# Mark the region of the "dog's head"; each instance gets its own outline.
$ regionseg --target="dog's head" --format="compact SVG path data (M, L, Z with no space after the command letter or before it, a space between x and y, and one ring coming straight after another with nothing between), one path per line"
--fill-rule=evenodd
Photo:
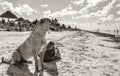
M48 31L51 24L51 20L47 18L44 18L40 19L40 20L36 22L35 27L33 31L34 33L34 31L38 33L42 32L46 33Z
M44 30L47 31L48 31L51 24L51 23L50 19L46 18L42 18L39 22L39 23Z

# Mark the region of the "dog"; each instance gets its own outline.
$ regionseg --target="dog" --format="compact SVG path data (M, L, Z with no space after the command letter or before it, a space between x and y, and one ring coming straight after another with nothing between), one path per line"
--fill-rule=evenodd
M42 19L35 24L36 26L35 25L34 29L28 38L16 49L12 56L11 63L12 64L17 64L23 62L21 63L26 62L27 62L28 59L32 57L34 58L35 62L35 67L37 72L39 72L43 70L42 65L43 67L43 55L45 48L44 48L46 45L46 39L45 39L47 31L49 30L49 25L50 27L51 23L50 19L46 18L44 18ZM39 55L40 57L37 56Z

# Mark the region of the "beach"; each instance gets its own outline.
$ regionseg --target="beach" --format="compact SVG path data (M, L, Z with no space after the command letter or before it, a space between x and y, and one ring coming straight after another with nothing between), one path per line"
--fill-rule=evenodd
M58 62L57 63L57 67L59 74L59 76L119 76L120 74L120 53L119 48L120 50L120 46L119 42L114 41L114 40L112 37L108 36L104 36L88 32L84 31L70 31L56 32L50 31L46 36L47 42L52 41L56 42L55 43L55 46L59 48L61 55L62 59ZM8 32L0 31L0 41L1 39L0 48L0 61L3 56L6 60L10 60L12 54L19 45L24 42L26 38L30 35L30 32ZM5 64L0 64L0 75L3 76L8 76L7 73L7 72L9 65ZM35 69L33 58L30 59L33 63L28 65L29 72L33 74ZM44 72L44 76L49 76L47 72L45 70ZM23 76L27 76L29 75L25 75Z

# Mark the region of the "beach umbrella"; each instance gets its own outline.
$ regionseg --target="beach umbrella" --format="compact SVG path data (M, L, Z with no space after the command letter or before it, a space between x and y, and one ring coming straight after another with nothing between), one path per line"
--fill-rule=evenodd
M8 22L9 20L9 18L16 19L17 19L17 16L12 13L13 12L7 11L6 12L0 15L0 17L4 18L8 18Z

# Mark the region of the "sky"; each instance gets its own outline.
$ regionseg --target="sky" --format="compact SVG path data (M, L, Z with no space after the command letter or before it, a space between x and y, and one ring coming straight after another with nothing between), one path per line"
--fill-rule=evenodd
M104 24L113 25L119 25L120 23L120 0L0 0L0 15L8 10L12 11L15 14L19 17L23 17L23 18L31 20L31 21L36 19L40 19L44 17L52 18L56 18L62 23L64 23L68 25L78 26L82 25L86 25L88 27L87 25L89 25L91 26L95 24L100 25ZM95 25L94 27L96 27Z

